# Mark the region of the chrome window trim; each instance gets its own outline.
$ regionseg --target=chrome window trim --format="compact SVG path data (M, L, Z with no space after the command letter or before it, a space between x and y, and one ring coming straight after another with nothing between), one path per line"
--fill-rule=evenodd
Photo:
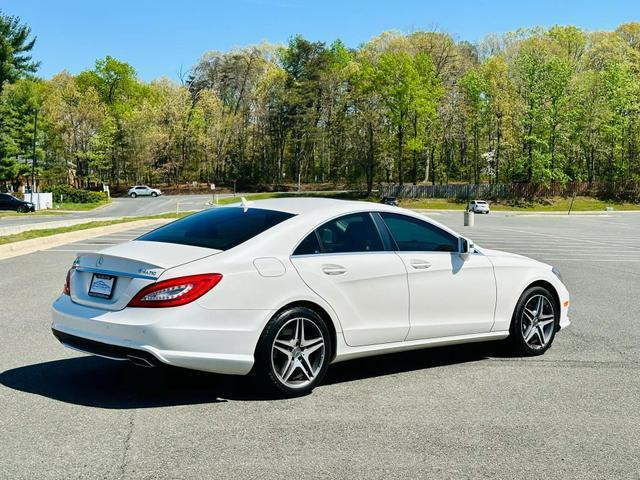
M378 251L373 251L351 252L336 252L334 253L326 252L310 254L296 255L290 255L290 258L294 259L301 258L309 257L326 256L336 256L359 255L386 254L396 254L397 252L389 250L382 250ZM451 253L456 253L454 252L448 252Z

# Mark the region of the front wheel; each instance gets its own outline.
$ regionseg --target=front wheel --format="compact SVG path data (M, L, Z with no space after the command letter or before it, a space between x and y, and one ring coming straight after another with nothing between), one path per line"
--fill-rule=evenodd
M527 289L521 296L516 306L512 319L509 340L514 353L527 356L541 355L549 349L555 337L559 319L559 313L556 308L555 301L551 293L545 288L537 286Z
M311 392L315 386L319 384L325 375L332 353L331 337L324 321L315 311L302 307L295 307L281 312L269 321L259 340L255 357L256 363L254 371L258 381L272 393L282 396L299 396Z
M20 213L27 213L28 209L26 206L22 205L17 207L17 212Z
M156 197L159 195L155 192L152 192L151 195L152 197Z
M136 198L137 196L137 194L135 193L131 193L129 196L132 198Z

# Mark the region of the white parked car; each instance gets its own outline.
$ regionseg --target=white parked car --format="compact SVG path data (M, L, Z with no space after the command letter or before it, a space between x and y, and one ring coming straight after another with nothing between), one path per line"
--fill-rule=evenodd
M66 346L93 354L147 366L165 364L212 372L243 375L253 371L265 385L284 395L307 393L321 381L330 363L359 357L434 346L508 338L518 355L540 355L550 347L557 331L568 325L569 294L555 268L522 256L478 247L448 228L412 211L382 204L311 198L262 200L206 210L175 221L131 241L94 253L80 253L68 273L63 294L53 303L53 334Z
M473 212L476 213L484 214L488 214L490 213L490 209L489 205L486 201L480 200L471 200L468 206L468 210Z
M162 194L161 190L152 188L145 185L135 186L130 188L128 192L128 196L132 198L136 198L138 196L147 196L156 197Z

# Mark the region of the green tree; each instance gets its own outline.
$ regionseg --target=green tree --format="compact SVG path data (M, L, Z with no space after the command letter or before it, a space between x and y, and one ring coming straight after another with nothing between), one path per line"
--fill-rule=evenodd
M33 73L37 70L39 63L33 61L29 53L35 44L35 37L30 40L31 30L27 25L21 23L19 17L5 15L0 9L0 94L7 83L11 83L27 74Z

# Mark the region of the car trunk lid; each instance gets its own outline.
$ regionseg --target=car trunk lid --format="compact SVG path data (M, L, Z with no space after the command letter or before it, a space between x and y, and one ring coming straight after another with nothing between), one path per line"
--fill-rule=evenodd
M95 253L83 253L78 255L71 276L71 298L75 303L110 310L119 310L125 307L137 292L148 285L155 282L168 269L212 255L220 253L220 250L169 243L142 241L132 241L111 247ZM99 280L103 280L102 286L108 290L97 289ZM95 278L93 295L89 293Z

